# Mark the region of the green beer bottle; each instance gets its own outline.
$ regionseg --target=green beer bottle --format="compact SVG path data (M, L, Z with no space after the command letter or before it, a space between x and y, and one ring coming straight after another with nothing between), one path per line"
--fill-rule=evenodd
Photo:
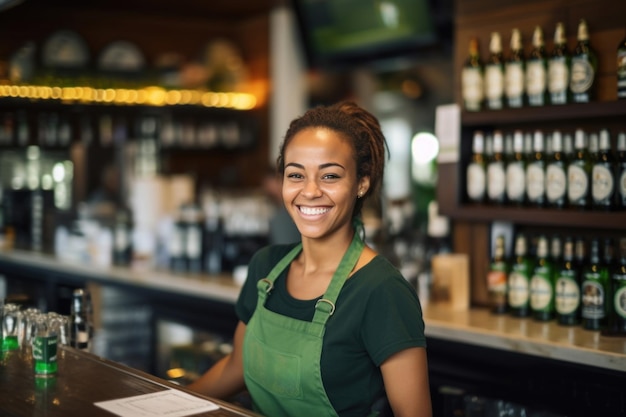
M528 244L526 236L520 233L516 237L515 241L514 256L515 258L511 266L511 270L508 277L508 301L509 311L512 316L519 317L526 317L530 315L530 307L529 303L530 297L530 279L533 267L532 261L528 254Z
M537 259L531 279L530 292L530 305L533 317L539 321L547 321L553 319L554 307L554 267L549 257L548 240L546 236L539 236L537 243Z
M608 326L606 334L624 336L626 335L626 238L619 239L619 260L617 265L611 275L611 298L612 302L609 311L609 315Z
M580 305L580 286L579 277L574 260L574 240L570 237L566 237L563 247L563 259L556 273L555 290L555 307L557 322L562 325L575 325L579 323Z
M606 325L607 293L609 274L608 268L603 265L600 258L600 244L599 239L592 239L590 246L589 262L583 272L581 291L582 308L581 312L583 324L583 328L590 330L600 330Z

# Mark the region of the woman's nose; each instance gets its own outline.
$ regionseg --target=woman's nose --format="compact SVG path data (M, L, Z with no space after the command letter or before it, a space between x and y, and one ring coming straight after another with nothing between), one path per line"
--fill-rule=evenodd
M322 193L318 183L314 180L307 180L304 185L302 192L303 195L308 198L313 198L321 196Z

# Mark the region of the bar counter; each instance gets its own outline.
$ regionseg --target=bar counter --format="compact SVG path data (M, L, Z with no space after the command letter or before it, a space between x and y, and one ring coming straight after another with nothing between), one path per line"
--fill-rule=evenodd
M211 402L218 406L216 410L193 414L194 416L217 417L259 416L250 411L228 403L199 396L183 388L158 378L90 354L67 347L60 346L58 350L58 372L56 376L44 378L35 377L33 370L33 362L31 356L19 351L10 352L4 355L0 363L0 390L2 397L0 404L0 415L18 417L42 416L51 417L109 417L114 415L94 403L120 399L169 390L177 390Z
M474 308L467 311L454 312L432 304L424 308L427 337L479 346L616 371L626 372L626 337L609 337L601 335L599 331L586 331L579 326L567 327L557 325L555 321L537 322L530 318L518 318L492 314L487 310ZM79 283L95 282L104 285L119 286L138 290L142 292L149 291L177 297L181 300L198 299L205 302L215 301L231 305L236 301L240 289L229 275L216 276L175 274L167 271L113 267L107 268L61 261L50 255L14 250L0 252L0 275L16 273L21 277L33 276L42 279L42 272L54 277L65 276Z

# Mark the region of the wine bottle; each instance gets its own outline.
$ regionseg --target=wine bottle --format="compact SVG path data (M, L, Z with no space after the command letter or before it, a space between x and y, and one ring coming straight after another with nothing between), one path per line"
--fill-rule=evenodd
M505 240L503 235L498 235L495 242L494 251L490 264L490 268L488 272L487 281L488 290L492 311L497 314L502 314L506 312L507 287L508 265L506 258Z
M492 32L489 46L490 54L485 66L485 90L486 106L488 109L495 110L503 108L504 100L504 60L502 50L501 38L499 32Z
M580 307L580 283L579 277L574 260L574 240L570 237L566 237L563 246L563 255L562 260L556 272L555 291L555 307L557 322L562 325L575 325L579 323Z
M501 131L497 130L493 132L492 147L492 153L487 166L487 194L489 203L496 204L502 204L505 202L506 188L505 190L506 184L503 135Z
M522 42L522 37L519 29L516 28L512 29L510 43L510 52L505 64L505 93L508 107L517 108L524 106L525 76L525 60Z
M540 26L536 26L533 35L532 42L533 48L526 62L526 92L528 99L529 106L542 106L546 104L547 88L547 57L543 35L543 32Z
M565 30L563 22L557 23L554 35L554 47L548 63L548 86L550 101L553 105L568 103L570 62L570 55L567 49L567 42L565 34Z
M468 197L471 202L480 203L484 202L486 187L486 172L485 149L485 139L483 131L475 131L473 136L472 149L472 158L467 168L466 177L466 186Z
M537 245L536 262L533 271L530 284L530 305L533 318L539 321L547 321L552 319L554 311L554 267L549 257L548 237L542 235L538 238Z
M525 203L525 193L526 181L525 177L526 167L526 158L524 152L524 138L521 130L516 130L513 134L513 153L511 157L507 162L506 169L506 187L507 199L510 204L521 206Z
M584 210L589 208L590 204L591 178L591 160L588 151L585 132L581 129L576 129L574 140L575 157L568 165L568 175L567 179L568 189L568 203L570 207Z
M603 266L600 257L600 240L596 238L591 240L590 249L590 253L588 265L583 270L583 274L581 288L582 294L581 298L582 302L582 308L581 313L584 328L588 330L599 330L604 327L606 319L606 292L608 281L608 271Z
M548 206L554 208L563 208L566 202L567 180L567 176L566 172L567 168L562 146L562 135L559 130L555 130L552 135L552 153L546 168L546 198Z
M532 260L528 255L528 244L526 236L522 233L518 233L515 240L514 256L515 258L511 266L507 284L508 290L508 307L511 315L517 317L526 317L530 315L530 282L533 266Z
M619 132L617 140L617 161L616 163L617 167L616 180L618 181L616 195L616 206L618 210L626 210L626 132Z
M592 169L592 205L594 209L603 210L612 210L614 206L616 186L616 176L615 172L616 162L615 158L611 150L611 144L608 129L604 129L600 131L597 157Z
M617 50L617 95L618 99L626 99L626 36L619 44Z
M619 239L619 258L618 263L611 275L611 305L609 311L608 325L605 334L622 336L626 335L626 238Z
M546 162L544 154L544 136L542 131L536 130L533 136L533 152L531 157L528 162L526 173L526 194L528 205L540 207L545 206L545 170Z
M469 42L468 57L462 71L462 92L465 109L469 111L477 111L481 110L484 97L484 81L483 64L479 54L478 39L473 37Z
M571 71L569 87L572 95L572 101L578 103L586 103L591 101L595 82L598 61L595 53L590 45L588 27L585 20L581 19L578 26L577 37L577 44L573 53L571 61Z

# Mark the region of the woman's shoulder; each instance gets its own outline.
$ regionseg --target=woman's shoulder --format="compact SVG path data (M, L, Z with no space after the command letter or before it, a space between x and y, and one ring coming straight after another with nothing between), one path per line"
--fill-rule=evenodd
M263 273L267 268L271 268L291 250L300 242L294 242L296 243L268 245L258 250L251 259L249 265L251 270L261 270L258 272Z

